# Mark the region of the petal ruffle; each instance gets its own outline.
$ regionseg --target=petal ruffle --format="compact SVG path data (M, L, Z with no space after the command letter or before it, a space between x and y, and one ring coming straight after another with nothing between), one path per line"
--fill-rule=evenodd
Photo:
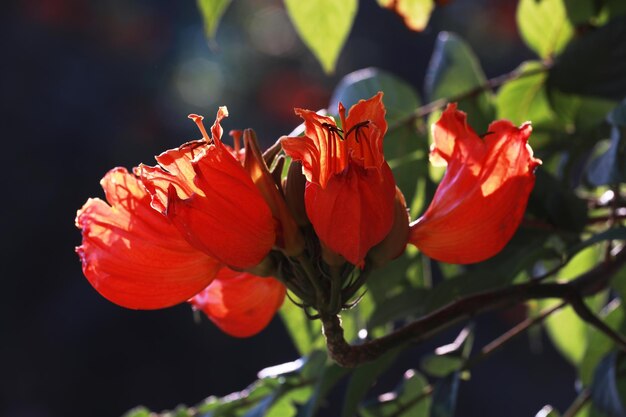
M89 199L77 215L76 225L82 229L83 243L77 250L82 262L84 274L97 291L112 302L129 308L144 309L164 308L184 301L200 291L210 283L221 266L216 260L191 247L172 224L165 217L150 206L150 197L137 178L121 167L108 172L101 182L110 205L99 199Z
M285 296L286 291L283 284L271 277L262 278L245 272L237 272L227 268L222 268L214 282L201 292L189 300L195 309L203 311L220 329L231 336L240 337L247 337L255 335L266 327L282 304Z
M155 158L160 165L153 167L142 164L137 168L135 173L141 178L146 188L152 197L152 206L161 213L166 214L168 204L167 199L169 186L173 185L181 198L187 198L195 193L202 194L202 192L194 183L195 172L191 163L193 159L206 149L208 145L203 141L193 141L176 149L172 149L162 153Z
M319 238L328 248L341 255L354 265L361 265L368 251L385 238L391 229L394 219L394 201L396 189L392 172L387 163L383 163L380 171L350 165L342 174L332 177L325 190L313 183L306 184L305 203L308 216Z
M339 111L342 121L347 148L351 158L356 160L363 164L365 168L380 168L384 161L383 148L383 140L387 130L387 123L385 119L386 111L382 101L383 93L379 93L367 100L361 100L350 108L347 118L344 116L345 110L340 103ZM369 122L360 127L358 126L365 122Z
M479 262L492 256L501 250L510 239L521 222L529 196L535 181L533 170L542 162L532 156L532 151L527 144L532 128L528 123L518 128L507 121L498 121L491 124L485 139L481 140L467 124L465 113L456 110L456 105L449 105L433 128L434 142L431 159L436 164L447 164L447 170L428 209L421 218L411 224L410 241L427 255L440 261L463 264Z
M281 144L285 152L295 160L302 162L304 174L309 182L318 184L324 189L332 176L341 172L345 169L348 163L346 144L341 138L340 133L331 131L337 127L333 118L319 115L313 111L301 109L295 109L296 114L304 119L305 132L303 137L286 137L281 139Z

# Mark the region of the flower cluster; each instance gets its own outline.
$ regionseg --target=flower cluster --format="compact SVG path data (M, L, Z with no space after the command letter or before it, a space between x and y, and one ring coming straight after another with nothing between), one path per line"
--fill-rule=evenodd
M509 241L522 219L529 194L534 184L533 170L539 163L527 143L531 130L529 123L518 128L506 121L493 122L482 139L467 124L465 115L450 104L433 128L433 143L430 159L434 165L447 165L447 170L425 215L410 223L405 200L383 155L383 142L387 129L382 92L367 100L362 100L347 111L340 103L339 120L304 109L295 110L304 120L304 136L280 138L280 144L262 154L253 131L233 131L234 149L223 143L221 123L228 111L220 107L209 137L199 116L191 115L204 137L156 156L157 166L140 165L131 173L120 167L109 171L101 182L107 201L90 198L78 212L76 222L84 238L78 250L87 279L101 295L124 307L139 309L162 308L188 301L228 334L240 337L252 336L266 326L280 306L288 288L304 305L322 312L336 314L355 292L349 277L355 272L379 267L403 253L409 242L434 259L454 263L475 263L495 255ZM290 166L285 168L286 156L291 157Z

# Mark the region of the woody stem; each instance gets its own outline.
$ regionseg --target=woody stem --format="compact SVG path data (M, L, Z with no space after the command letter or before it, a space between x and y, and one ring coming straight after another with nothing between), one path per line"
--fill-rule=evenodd
M357 345L351 345L345 340L339 316L320 313L329 354L339 365L346 367L354 367L366 362L373 361L391 349L411 342L415 343L426 339L453 325L482 313L511 306L529 300L554 298L563 300L572 306L581 319L595 327L613 340L621 349L626 351L626 339L606 325L585 305L583 298L594 294L607 287L610 278L626 261L626 249L619 252L612 260L602 263L576 279L567 283L542 283L534 281L470 295L448 304L385 336Z

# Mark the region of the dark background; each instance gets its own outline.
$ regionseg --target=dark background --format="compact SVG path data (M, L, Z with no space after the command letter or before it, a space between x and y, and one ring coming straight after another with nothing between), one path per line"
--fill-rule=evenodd
M436 12L426 33L410 33L393 13L380 9L374 0L362 0L356 21L334 76L326 76L294 33L278 0L235 0L226 14L213 49L208 46L194 1L103 0L28 0L4 3L0 21L2 116L2 298L0 302L0 417L118 416L139 403L156 410L175 407L179 403L194 404L211 394L222 395L245 388L261 368L296 359L296 353L278 318L268 329L248 341L226 337L205 319L198 324L187 304L161 311L130 311L111 304L96 293L82 275L74 247L80 244L80 234L73 224L75 213L89 196L103 196L97 181L112 167L151 163L153 155L200 136L186 114L203 113L211 122L219 105L228 105L231 116L223 124L226 129L254 127L266 145L299 124L291 109L295 106L314 109L326 107L333 88L344 74L371 65L392 71L420 90L437 32L448 29L462 34L476 50L488 76L501 75L532 55L519 41L514 23L516 1L454 0ZM532 353L524 336L517 343L475 369L472 382L462 386L458 416L532 416L547 402L564 408L574 396L574 372L543 339L543 357ZM477 328L478 342L490 340L512 324L507 315L487 316ZM382 381L379 390L391 387L404 369L415 366L415 359L406 354L389 381ZM434 341L449 344L452 333Z

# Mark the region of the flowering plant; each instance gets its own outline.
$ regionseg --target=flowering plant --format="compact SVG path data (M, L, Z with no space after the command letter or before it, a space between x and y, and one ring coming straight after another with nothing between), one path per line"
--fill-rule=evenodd
M453 34L441 33L430 65L426 88L431 103L422 106L413 88L389 73L370 68L347 75L337 87L328 111L295 108L303 124L263 151L253 129L231 131L232 147L221 126L229 121L226 107L221 107L208 134L199 115L190 115L202 136L156 156L156 166L140 164L131 171L115 167L100 181L107 200L91 199L77 212L76 224L82 231L82 244L77 249L85 276L97 291L112 302L133 309L159 309L186 302L230 336L251 337L265 329L278 311L303 359L260 372L259 381L240 393L219 399L212 397L196 408L180 408L180 415L282 415L313 417L336 382L350 372L343 416L453 416L459 385L472 367L520 332L552 318L550 337L576 367L583 388L567 415L575 417L579 403L593 399L594 405L609 416L623 416L622 402L616 393L626 338L583 299L609 289L623 296L623 282L609 280L625 262L623 218L623 135L625 104L610 99L622 98L626 92L615 78L619 97L597 79L597 86L581 89L582 77L559 82L565 68L571 69L579 53L593 55L590 46L600 37L623 37L622 19L607 5L608 19L597 33L571 40L571 20L567 29L544 42L525 22L532 16L548 18L561 1L545 0L540 7L533 0L519 2L520 29L527 43L543 60L528 63L504 76L486 81L470 47ZM360 401L378 374L385 370L410 343L431 340L446 329L464 322L455 341L423 358L419 372L411 369L396 390L369 401ZM334 66L338 49L329 56L310 31L330 29L323 24L311 29L309 14L326 13L334 7L342 11L337 18L337 32L357 9L353 1L329 2L326 12L314 10L295 1L286 1L287 10L298 32L328 72ZM474 319L482 313L525 303L528 319L473 355ZM586 350L573 352L555 318L561 317L563 326L574 326L556 313L569 305L578 327L582 320L592 328ZM417 16L407 1L380 1L381 5L394 9L413 30L424 27L432 10L447 3L427 1L427 13ZM200 3L212 34L227 2ZM605 150L585 141L590 132L610 127L611 141ZM566 268L581 254L592 260L583 273L577 267L572 281ZM584 142L574 153L563 138ZM342 44L341 36L330 37L325 45ZM600 14L587 16L587 22L597 24ZM601 354L594 352L592 342L598 338ZM148 413L144 408L131 412L132 417ZM546 299L561 299L560 305L547 304ZM608 385L609 400L599 394Z

